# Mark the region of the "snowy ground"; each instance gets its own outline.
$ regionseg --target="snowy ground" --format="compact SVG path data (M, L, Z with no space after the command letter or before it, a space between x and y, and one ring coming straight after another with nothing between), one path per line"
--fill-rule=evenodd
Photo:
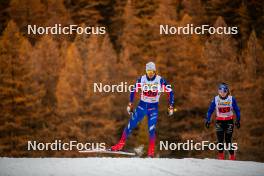
M159 176L167 175L182 176L225 176L264 176L264 163L244 161L227 161L229 160L222 161L211 159L192 159L194 158L179 159L145 158L147 159L141 158L33 158L0 158L0 176L74 176L111 176L109 175L118 176Z

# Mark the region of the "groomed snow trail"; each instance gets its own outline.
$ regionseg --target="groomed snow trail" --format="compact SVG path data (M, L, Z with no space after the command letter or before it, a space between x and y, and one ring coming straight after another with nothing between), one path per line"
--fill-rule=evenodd
M230 161L226 160L222 161L213 159L196 159L192 158L178 159L154 158L0 158L0 175L3 176L224 176L264 176L264 163L253 162L249 161Z

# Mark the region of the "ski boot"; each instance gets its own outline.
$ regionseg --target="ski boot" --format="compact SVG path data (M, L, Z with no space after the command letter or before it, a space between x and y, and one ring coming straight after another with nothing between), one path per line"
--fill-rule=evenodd
M148 152L148 158L154 158L154 149L152 150L153 149L149 149Z
M149 158L153 158L154 156L155 144L155 140L152 141L151 140L149 145L148 152L148 156Z
M117 144L111 147L111 151L118 151L122 150L125 144L126 139L124 133L123 134L121 138Z
M229 160L236 160L235 154L230 154L229 156Z
M224 153L222 152L221 154L219 151L218 156L219 161L220 160L224 160Z

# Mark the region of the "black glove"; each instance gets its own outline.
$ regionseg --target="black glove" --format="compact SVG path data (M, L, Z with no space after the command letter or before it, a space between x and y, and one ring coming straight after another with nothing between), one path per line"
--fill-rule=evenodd
M210 124L210 121L206 121L205 123L205 127L208 128L209 128Z
M237 128L238 130L240 127L240 121L238 119L235 123L235 125Z

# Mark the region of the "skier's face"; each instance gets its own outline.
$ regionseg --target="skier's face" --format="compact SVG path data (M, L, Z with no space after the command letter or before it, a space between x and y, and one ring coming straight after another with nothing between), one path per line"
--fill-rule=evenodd
M155 75L155 71L153 70L147 70L146 73L149 78L153 78Z
M219 95L223 98L227 96L228 92L227 91L219 90L218 91Z

